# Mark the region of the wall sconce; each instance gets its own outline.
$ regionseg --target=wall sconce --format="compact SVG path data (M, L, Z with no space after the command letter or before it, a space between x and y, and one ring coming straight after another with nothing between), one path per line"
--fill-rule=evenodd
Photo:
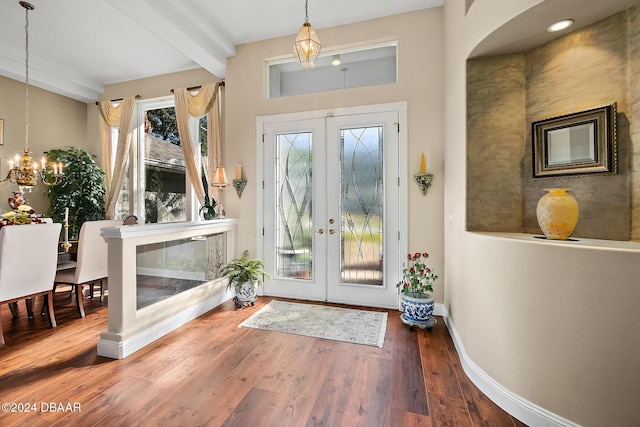
M247 180L242 178L242 165L236 165L235 168L235 176L232 182L233 185L237 193L239 198L241 198L242 193L246 186L247 182Z
M414 176L415 180L419 187L421 191L423 196L425 196L429 187L430 187L433 178L433 174L427 173L423 174L417 174Z
M424 153L422 153L420 167L420 173L415 175L414 178L420 189L424 197L426 195L427 191L430 186L433 179L433 174L426 173L426 162Z

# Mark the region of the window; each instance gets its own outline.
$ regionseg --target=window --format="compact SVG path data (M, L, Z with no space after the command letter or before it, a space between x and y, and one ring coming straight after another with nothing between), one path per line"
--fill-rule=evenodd
M310 69L301 69L296 62L290 58L271 61L267 62L268 82L268 97L272 98L334 90L393 83L397 83L397 46L395 42L327 53L319 57L314 68Z
M116 209L117 217L125 217L131 212L138 216L140 223L170 222L194 220L197 212L196 199L186 172L185 160L182 151L178 132L173 96L152 100L137 101L135 136L132 142L128 166ZM206 117L190 121L192 134L206 142Z

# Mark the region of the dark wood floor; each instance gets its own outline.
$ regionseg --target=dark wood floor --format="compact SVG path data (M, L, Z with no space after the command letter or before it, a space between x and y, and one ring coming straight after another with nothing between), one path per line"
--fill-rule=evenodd
M462 371L456 351L441 318L433 331L410 330L401 322L397 311L390 310L384 349L239 327L237 325L271 299L262 296L255 307L239 310L229 301L123 360L114 360L96 356L96 346L100 333L106 329L106 302L85 299L86 318L80 319L72 301L65 294L57 294L55 302L58 327L51 330L46 316L27 320L23 301L19 307L19 317L13 320L6 304L1 307L1 318L7 344L0 351L0 402L16 404L0 411L0 426L94 425L141 426L160 425L213 426L524 426L491 402L470 382ZM8 409L32 412L3 412Z

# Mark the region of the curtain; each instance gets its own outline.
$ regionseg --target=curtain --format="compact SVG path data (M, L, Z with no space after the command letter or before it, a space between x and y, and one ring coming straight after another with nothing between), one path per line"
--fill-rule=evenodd
M127 97L122 100L118 106L113 106L112 101L101 101L98 106L100 114L103 120L99 120L100 135L101 141L101 156L105 173L105 185L106 189L105 204L105 215L107 219L112 219L115 215L115 209L122 185L126 163L131 141L132 119L135 97ZM117 127L119 131L116 152L112 153L111 134L111 127Z
M211 174L220 158L221 145L220 130L220 120L219 101L216 95L221 83L203 85L197 94L193 95L185 88L174 90L176 116L179 134L186 165L187 173L200 203L204 203L205 192L199 170L199 166L196 162L198 146L196 142L198 137L192 138L189 123L190 117L199 117L208 113L208 130L207 134L208 148L208 154L202 164L209 184Z
M215 171L217 166L221 165L222 161L221 148L222 144L221 127L221 108L222 102L221 98L223 94L222 88L225 86L220 84L212 107L208 113L208 120L209 128L207 134L207 140L208 144L207 151L207 155L203 162L205 166L204 168L209 186L209 192L212 188L211 185Z

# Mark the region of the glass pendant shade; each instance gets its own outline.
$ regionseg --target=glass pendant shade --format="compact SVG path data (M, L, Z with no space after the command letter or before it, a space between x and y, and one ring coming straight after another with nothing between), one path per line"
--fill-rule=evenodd
M322 46L316 33L309 22L305 21L298 33L298 34L294 43L293 51L299 66L306 69L309 68L313 68Z

